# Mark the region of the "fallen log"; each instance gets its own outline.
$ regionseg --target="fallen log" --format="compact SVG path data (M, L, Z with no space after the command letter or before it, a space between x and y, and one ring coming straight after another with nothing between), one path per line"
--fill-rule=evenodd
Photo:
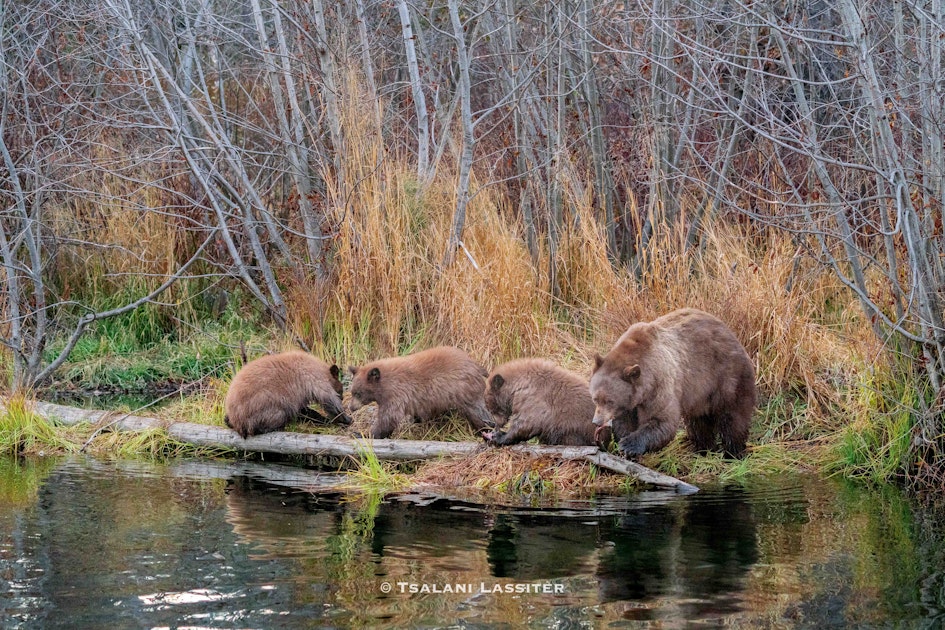
M164 430L170 437L193 445L229 448L237 450L290 455L334 456L356 456L369 449L381 460L409 461L435 458L468 456L491 447L479 442L422 441L397 439L372 440L333 435L324 435L290 432L273 432L244 439L228 428L185 422L171 422L155 418L117 412L81 409L38 401L32 404L34 411L47 419L55 419L67 426L86 422L92 425L103 424L111 430L126 431ZM643 483L662 488L670 488L683 495L698 492L697 487L634 462L612 455L593 446L579 447L532 445L520 444L505 448L535 456L551 456L563 459L583 459L605 469L634 477Z

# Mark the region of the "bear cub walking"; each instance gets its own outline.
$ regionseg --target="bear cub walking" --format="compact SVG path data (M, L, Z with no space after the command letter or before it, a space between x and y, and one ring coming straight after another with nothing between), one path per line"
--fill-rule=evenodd
M487 408L497 420L495 430L484 435L487 441L496 445L510 445L537 437L542 444L579 446L595 444L595 426L592 422L595 408L588 389L588 382L579 376L543 359L525 358L511 361L496 367L488 377L485 398Z
M443 346L433 348L402 357L380 359L361 366L348 368L352 374L350 408L353 412L373 402L377 402L377 414L369 436L375 439L388 438L403 421L428 420L453 410L467 418L474 429L479 430L492 426L492 419L485 406L484 397L486 371L463 351L457 348Z
M731 457L743 456L756 402L755 371L747 352L729 328L714 316L696 309L688 308L675 311L649 322L640 322L631 326L604 357L596 355L589 391L596 406L594 425L609 426L616 420L630 421L633 430L619 439L618 448L630 458L661 449L670 442L679 428L684 424L690 444L698 453L715 449L719 437L724 452Z
M344 413L342 405L342 385L339 379L340 371L337 366L328 364L303 351L291 351L260 357L246 364L233 378L224 402L225 423L244 438L281 429L297 415L316 421L334 421L347 426L351 421ZM313 401L321 406L328 418L307 406Z

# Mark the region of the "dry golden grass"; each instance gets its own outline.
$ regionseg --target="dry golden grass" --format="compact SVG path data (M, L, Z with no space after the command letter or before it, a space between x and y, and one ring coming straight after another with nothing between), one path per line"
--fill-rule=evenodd
M181 261L186 259L195 247L188 232L182 229L184 221L167 212L146 210L178 207L183 201L160 185L174 183L165 181L164 165L153 163L141 163L134 166L131 180L156 182L156 185L137 185L124 176L111 173L107 170L89 169L77 174L75 185L78 190L97 191L95 196L71 195L63 207L53 208L47 217L54 233L68 235L69 239L62 244L56 271L56 279L68 298L74 290L92 296L118 291L129 287L142 292L160 285L164 274L173 273ZM92 160L104 165L111 164L116 170L128 172L128 165L121 162L128 157L119 137L103 141ZM179 288L173 286L164 297L170 301Z
M450 459L432 460L421 465L411 479L413 487L464 488L488 492L497 495L505 494L518 496L529 495L546 498L558 496L577 496L600 492L610 493L623 491L628 487L627 477L598 469L588 462L547 457L535 457L499 448L489 448L471 457Z
M450 266L442 266L455 204L455 174L443 163L429 182L420 182L408 161L385 151L370 101L357 91L358 77L348 76L341 111L347 140L337 170L326 166L325 227L331 231L328 283L319 282L304 268L280 268L292 332L310 345L316 354L343 367L383 356L400 355L439 344L461 346L487 368L520 356L542 356L587 376L595 352L605 352L629 325L690 305L717 315L731 326L755 361L762 405L752 436L754 443L806 440L838 431L857 402L856 389L864 371L881 353L852 296L833 276L783 232L717 220L706 226L706 244L698 258L685 250L685 220L695 202L683 197L680 224L658 230L650 244L639 277L630 266L615 265L608 259L600 216L588 190L565 190L563 214L565 221L554 261L545 242L533 261L511 201L500 186L481 186L474 173L463 244ZM105 271L160 277L182 260L189 245L180 228L159 213L140 212L140 208L167 205L166 193L145 187L133 193L127 206L105 207L81 198L54 219L70 225L64 232L90 235L113 246L101 256L72 259L67 255L60 279L64 293L94 277L90 292L107 292L126 280L107 277ZM464 421L451 419L446 422L404 425L396 436L423 439L477 439ZM179 416L220 424L225 384L217 382L192 409L178 409ZM117 194L126 181L105 178L95 185ZM368 430L372 409L356 416L354 429ZM554 297L549 290L549 270L555 268L559 285Z
M829 272L799 253L795 243L779 232L718 222L708 228L704 253L696 259L684 250L682 226L655 235L641 278L609 262L595 208L588 204L566 207L569 228L563 233L556 263L560 287L558 299L548 293L549 254L544 249L536 266L525 247L522 227L510 219L509 203L498 188L485 188L475 195L469 207L463 247L448 268L442 265L455 200L453 178L445 171L421 189L413 172L389 160L360 179L356 193L344 206L333 260L334 287L326 293L322 337L315 352L349 362L411 352L440 343L461 346L487 367L521 356L544 356L586 375L594 353L606 351L627 326L688 305L719 316L731 326L755 360L763 400L782 395L802 403L804 418L827 429L844 403L843 389L856 382L855 366L877 349L852 297ZM305 313L312 300L311 292L289 292L290 312ZM376 155L370 147L351 151L354 156ZM350 167L365 173L365 159Z

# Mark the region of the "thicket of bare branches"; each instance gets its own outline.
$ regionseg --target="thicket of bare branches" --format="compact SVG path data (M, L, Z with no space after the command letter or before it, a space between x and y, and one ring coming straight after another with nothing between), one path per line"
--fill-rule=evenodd
M357 131L383 139L380 160L411 156L421 190L438 173L453 173L457 190L452 231L442 259L447 265L461 245L469 201L483 190L500 186L513 201L530 253L549 256L548 291L557 296L560 238L581 218L572 210L580 200L593 199L601 234L614 265L643 274L664 232L683 229L689 255L698 256L705 224L726 216L794 233L799 250L831 269L855 294L879 337L916 362L931 394L920 411L914 446L929 449L942 440L939 399L945 367L942 301L943 112L942 55L945 19L940 1L567 0L551 3L521 1L293 0L41 0L0 3L0 264L3 274L0 336L14 358L15 386L28 387L49 377L90 323L158 297L182 277L235 278L281 324L288 318L278 270L289 268L330 286L333 237L364 172L348 172L352 102L363 108ZM81 278L94 272L135 282L136 293L120 305L98 306ZM116 218L166 234L160 243L113 242L98 236ZM69 340L54 357L47 353L52 338Z

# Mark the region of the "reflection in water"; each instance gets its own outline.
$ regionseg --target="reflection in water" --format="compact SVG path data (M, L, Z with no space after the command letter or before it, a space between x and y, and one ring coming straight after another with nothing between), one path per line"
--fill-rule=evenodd
M659 494L607 499L546 510L497 508L440 500L424 506L374 495L347 496L336 491L308 492L260 480L255 472L234 464L157 466L141 464L0 460L0 627L314 627L487 625L592 627L641 622L674 628L693 622L771 627L876 626L934 626L945 620L945 527L941 511L916 509L895 489L874 490L801 478L748 488L722 488L687 497ZM309 472L286 468L281 477L303 486ZM516 593L500 589L534 586L540 590Z
M488 534L487 556L492 576L510 578L516 581L529 581L563 577L593 572L598 545L598 525L584 523L570 519L564 522L560 519L532 516L519 516L498 514Z
M642 603L673 597L680 601L671 613L689 619L728 614L741 610L741 595L746 574L758 560L757 529L752 506L743 490L732 489L725 492L725 499L704 495L685 502L629 512L602 535L609 544L598 571L601 600L606 601L631 601ZM648 606L640 606L627 615L636 618L650 618L652 612Z
M309 555L324 556L324 541L336 531L342 515L337 509L337 497L328 497L296 491L288 488L277 489L260 481L245 477L236 477L227 481L225 492L226 518L238 540L260 550L252 555L257 558L282 557L296 557Z

